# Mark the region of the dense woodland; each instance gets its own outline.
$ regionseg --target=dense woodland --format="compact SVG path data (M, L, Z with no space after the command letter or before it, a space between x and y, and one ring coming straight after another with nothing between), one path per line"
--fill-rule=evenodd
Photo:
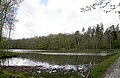
M20 49L39 49L46 50L44 49L49 50L76 50L93 49L119 49L120 47L120 35L119 24L110 26L106 29L104 29L104 25L101 23L94 26L90 26L86 31L84 27L83 26L82 32L78 31L74 32L76 33L70 34L66 33L62 34L64 33L55 34L51 34L47 36L43 36L31 38L24 39L26 38L21 39L13 40L12 39L8 41L8 39L4 39L4 41L3 48Z
M51 34L47 36L43 36L31 38L24 39L26 38L14 40L10 39L11 33L15 25L16 19L17 10L19 6L19 2L20 3L24 0L0 0L0 49L7 49L11 48L18 49L40 49L57 50L75 50L92 49L119 49L120 47L120 36L119 23L118 25L114 25L110 26L106 29L104 29L104 25L102 23L94 26L90 26L86 31L84 27L83 26L82 32L78 31L74 32L76 33L69 34L67 33ZM120 4L117 4L113 5L111 1L112 0L107 1L101 0L97 2L90 5L85 6L87 7L80 8L80 12L82 12L84 13L88 11L92 11L92 10L97 8L98 7L101 9L103 9L105 13L108 13L116 9L120 6ZM5 30L8 34L9 35L5 38L4 39L4 34ZM119 14L120 17L120 11L115 10L117 11L114 12ZM108 8L107 10L106 12L106 7ZM80 28L79 30L81 30ZM111 5L108 5L109 4Z

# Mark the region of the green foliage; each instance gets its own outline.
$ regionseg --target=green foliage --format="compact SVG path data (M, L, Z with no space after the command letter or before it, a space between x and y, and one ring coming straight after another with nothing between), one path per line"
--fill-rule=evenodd
M12 28L13 30L14 24L16 21L16 16L17 12L16 14L18 6L18 4L23 0L0 0L0 48L1 50L3 45L2 44L3 40L4 42L3 37L3 31L5 32L9 32L9 34L9 38L8 38L9 40L11 33ZM6 34L4 33L6 35L8 35L8 34Z
M0 58L6 56L14 56L19 54L19 53L7 52L0 52Z
M0 78L6 78L8 76L3 75L5 74L0 71Z
M44 71L40 73L29 72L25 72L13 73L6 71L0 71L0 78L83 78L80 74L76 72L75 74L75 72L71 72L63 73L62 72L50 73Z
M93 68L90 72L89 78L100 78L106 71L110 66L120 55L120 53L117 53L111 56L111 57L104 61L99 64Z
M84 28L83 29L83 33L82 33L78 31L74 32L76 33L70 34L64 33L63 35L62 33L56 34L51 34L47 36L46 36L37 37L24 39L10 40L8 43L5 39L4 43L3 48L7 48L8 44L10 44L9 48L20 49L35 49L52 50L84 50L89 49L93 50L98 49L96 50L101 49L116 49L120 48L120 36L119 23L116 27L113 25L109 27L105 30L104 31L104 26L101 22L101 24L97 24L96 26L92 27L90 26L86 32Z
M84 78L78 73L69 72L67 73L59 73L61 72L55 73L51 73L51 74L46 72L42 72L41 77L44 78Z

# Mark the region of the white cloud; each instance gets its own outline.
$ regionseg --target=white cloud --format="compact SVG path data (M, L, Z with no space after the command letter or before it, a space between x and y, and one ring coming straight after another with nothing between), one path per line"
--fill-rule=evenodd
M25 1L20 4L20 7L18 11L18 18L20 18L18 23L16 23L16 30L14 32L13 38L26 38L30 37L46 35L54 33L68 33L75 32L77 30L82 30L82 27L86 27L96 25L98 23L104 22L102 23L106 25L106 26L109 25L118 23L119 20L117 20L118 18L117 14L115 14L112 12L108 14L106 14L100 10L99 9L93 10L89 12L83 13L80 12L80 8L91 4L98 0L48 0L47 6L39 3L42 0L23 0Z

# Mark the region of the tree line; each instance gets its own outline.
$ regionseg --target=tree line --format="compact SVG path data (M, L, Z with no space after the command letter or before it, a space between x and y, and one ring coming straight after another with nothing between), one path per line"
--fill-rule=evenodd
M90 25L86 31L84 27L83 26L82 32L78 31L77 31L74 33L70 34L66 33L52 34L51 34L47 36L42 36L30 38L26 38L13 40L12 39L8 41L7 40L5 37L4 41L3 48L8 48L8 44L10 44L9 47L11 49L34 49L51 50L76 50L93 49L119 49L120 47L120 34L119 25L118 23L115 27L115 25L113 25L105 29L104 30L104 25L101 23L95 26L91 27Z
M90 26L86 31L84 27L83 26L82 32L76 31L75 33L71 34L63 33L55 34L51 34L47 36L43 36L31 38L24 39L26 38L14 40L10 39L11 32L13 29L15 25L14 23L18 20L16 19L17 11L17 10L19 6L19 3L23 1L24 0L0 0L0 49L5 48L5 49L9 48L13 48L30 49L55 49L59 50L63 49L68 50L72 49L76 50L81 49L118 49L120 46L119 26L119 24L115 26L116 25L113 25L104 30L104 26L102 23L92 27ZM100 6L100 8L104 8L104 7L108 6L109 3L111 3L111 0L110 0L107 2L103 1L105 0L100 0L100 2L91 4L89 7L89 5L85 7L80 9L82 13L83 12L90 11L93 9L96 9L97 6ZM117 5L111 5L109 6L110 10L109 11L105 11L106 13L112 11L120 6L120 4L115 4ZM4 34L7 33L7 37L5 39ZM120 11L114 11L117 12L119 15L120 13Z

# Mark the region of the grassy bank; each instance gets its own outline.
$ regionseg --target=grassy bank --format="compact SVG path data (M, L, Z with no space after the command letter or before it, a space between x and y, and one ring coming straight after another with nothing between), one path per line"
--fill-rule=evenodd
M0 58L4 58L16 56L18 55L18 53L10 52L2 52L4 51L0 52Z
M120 55L120 53L117 53L113 55L106 60L95 66L90 72L89 78L100 78L107 70L111 65L111 63L112 65L114 61L115 63L115 61Z
M84 78L78 73L72 72L64 73L58 72L54 73L42 72L40 73L28 71L24 72L16 72L18 73L14 72L11 72L3 70L3 71L0 72L0 78Z

